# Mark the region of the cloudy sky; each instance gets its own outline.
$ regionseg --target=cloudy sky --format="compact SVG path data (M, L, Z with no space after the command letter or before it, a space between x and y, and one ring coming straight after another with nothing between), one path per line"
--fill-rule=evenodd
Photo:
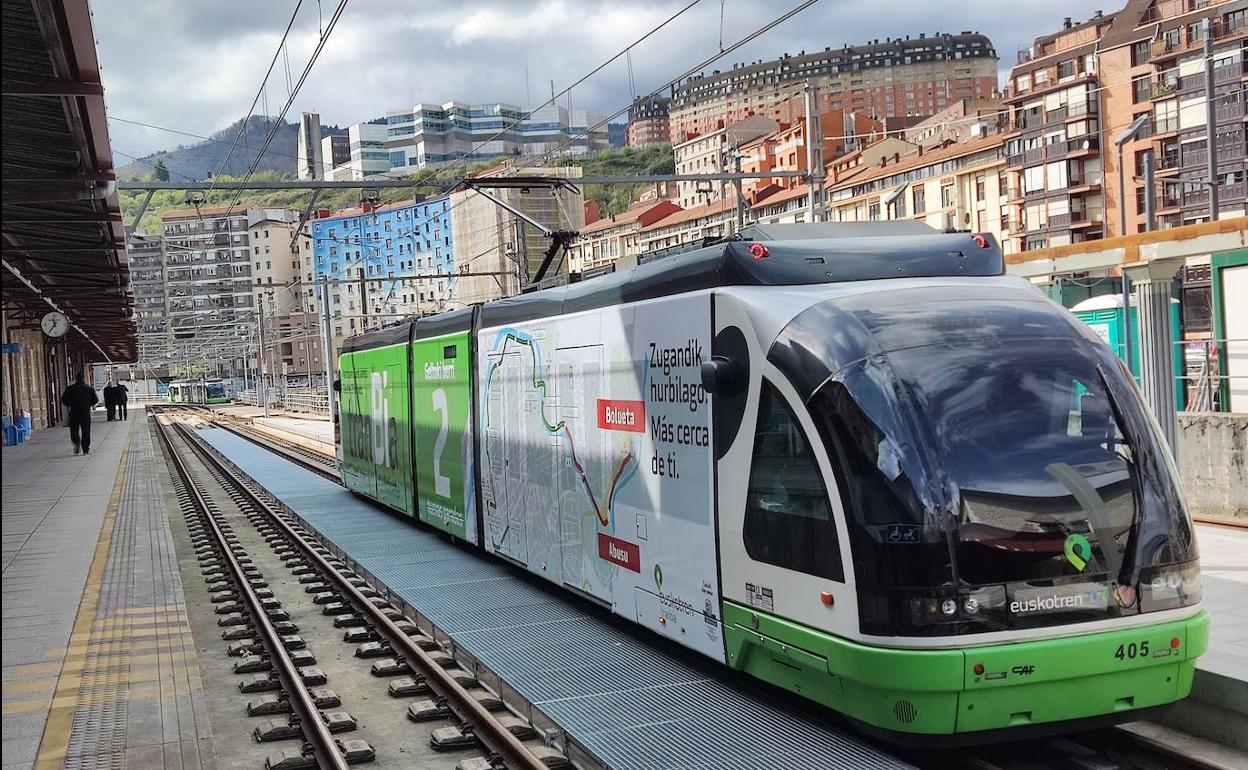
M293 119L302 111L319 111L323 123L348 125L420 102L491 101L539 103L550 96L551 80L560 91L682 8L690 0L615 0L574 0L415 2L400 0L351 0L287 116ZM110 116L203 135L219 130L246 114L297 1L287 0L91 0ZM1100 6L1085 0L963 0L957 3L926 0L821 0L786 23L711 66L723 70L738 62L910 34L975 30L991 36L1006 72L1019 47L1058 28L1066 15L1085 20ZM795 6L798 0L703 0L632 51L632 81L638 94L649 91L719 52L722 38L725 48ZM337 0L304 0L267 89L268 114L276 114L288 97L287 59L291 82L298 79ZM609 115L627 104L633 94L627 61L623 57L571 93L571 105ZM110 125L113 148L120 153L139 155L197 140L113 119Z

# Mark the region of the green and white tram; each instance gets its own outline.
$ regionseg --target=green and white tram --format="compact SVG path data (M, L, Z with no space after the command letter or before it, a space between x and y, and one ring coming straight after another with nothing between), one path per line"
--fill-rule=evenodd
M1141 711L1185 698L1208 635L1193 531L1170 453L1124 367L1096 335L1021 279L1005 276L1002 254L991 237L962 234L865 235L829 226L798 228L792 240L734 240L641 265L627 272L425 318L346 340L340 362L341 470L347 486L704 655L845 714L867 729L893 735L979 740L1032 730L1059 730L1140 718Z

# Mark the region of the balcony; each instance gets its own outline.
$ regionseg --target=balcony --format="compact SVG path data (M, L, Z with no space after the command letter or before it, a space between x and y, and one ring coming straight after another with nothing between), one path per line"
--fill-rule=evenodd
M1069 227L1073 230L1076 229L1085 229L1102 225L1103 221L1103 207L1088 207L1086 208L1072 211L1070 215L1071 219Z
M1226 184L1219 186L1220 202L1224 202L1230 200L1241 200L1248 196L1248 182L1241 181L1234 183Z
M1152 127L1151 136L1156 137L1160 135L1173 133L1179 131L1179 125L1177 115L1158 118L1155 114L1152 120Z
M1045 124L1051 124L1065 121L1068 116L1068 106L1064 106L1045 112L1044 120Z
M1245 66L1243 62L1233 62L1230 64L1214 68L1214 81L1215 85L1219 85L1239 82L1242 78L1245 72Z
M1099 137L1094 135L1087 135L1089 136L1078 137L1067 140L1066 145L1066 152L1072 156L1079 156L1094 153L1099 150Z
M1068 229L1072 221L1072 213L1054 214L1049 216L1048 225L1048 229Z
M1165 152L1156 157L1155 168L1155 173L1160 174L1175 172L1182 167L1182 162L1180 153L1176 151Z
M1230 102L1224 101L1215 101L1215 118L1217 122L1227 122L1240 120L1245 116L1244 103L1240 98Z
M1098 106L1096 100L1089 100L1082 103L1071 103L1066 106L1067 113L1066 117L1068 120L1074 118L1097 114L1098 110Z

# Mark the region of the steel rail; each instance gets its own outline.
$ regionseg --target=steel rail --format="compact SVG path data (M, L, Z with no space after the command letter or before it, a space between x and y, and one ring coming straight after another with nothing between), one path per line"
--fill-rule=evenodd
M300 725L315 755L318 767L336 770L347 770L349 765L302 680L297 667L290 658L278 634L218 524L212 515L210 505L193 481L189 470L174 446L166 427L157 419L158 431L167 449L175 469L206 520L221 551L226 559L239 591L243 595L254 625L260 633L262 640L277 673L300 720ZM197 453L201 451L185 427L179 424L177 428L186 445Z
M279 439L254 431L224 415L214 414L213 420L216 425L244 439L295 463L308 470L336 483L341 483L341 476L332 468L333 458L322 454L325 462L319 462L310 458L315 454L314 450L303 448L293 442L286 443Z
M485 749L501 757L510 770L547 770L547 766L538 758L422 648L379 608L375 605L277 512L269 502L263 499L246 484L215 454L189 435L189 431L179 426L188 437L188 442L206 464L210 464L234 481L238 492L281 529L285 537L300 548L309 561L336 584L338 590L355 606L366 614L369 621L395 652L426 680L432 690L446 700L446 705L471 731Z

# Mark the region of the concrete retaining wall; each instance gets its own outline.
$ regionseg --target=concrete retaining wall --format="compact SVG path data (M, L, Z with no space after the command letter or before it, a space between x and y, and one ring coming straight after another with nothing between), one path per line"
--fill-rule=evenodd
M1193 515L1248 518L1248 413L1178 413L1178 463L1189 510Z

